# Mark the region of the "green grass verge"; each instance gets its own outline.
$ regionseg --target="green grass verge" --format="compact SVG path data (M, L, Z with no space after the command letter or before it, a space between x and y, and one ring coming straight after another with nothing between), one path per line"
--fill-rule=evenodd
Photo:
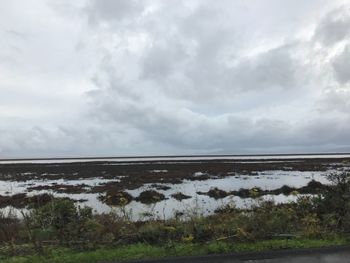
M160 258L178 256L186 256L201 255L250 251L255 252L278 249L297 248L304 248L319 247L350 244L345 239L337 238L336 239L326 240L301 239L285 240L269 240L250 243L238 243L219 241L221 242L213 242L206 244L175 244L171 246L153 246L145 244L137 244L116 248L100 249L93 251L78 252L70 249L57 248L50 251L45 257L36 255L26 256L16 256L8 258L0 257L0 262L5 263L77 263L81 262L92 263L104 261L117 261L139 259Z

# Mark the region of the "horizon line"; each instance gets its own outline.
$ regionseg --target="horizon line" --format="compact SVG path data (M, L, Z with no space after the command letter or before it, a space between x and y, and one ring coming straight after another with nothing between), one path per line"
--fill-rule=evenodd
M326 155L350 155L350 152L324 152L320 153L273 153L269 154L265 153L253 154L205 154L171 155L146 155L124 156L106 156L72 157L40 157L34 158L36 157L26 158L0 158L0 162L3 161L22 161L43 160L78 160L82 159L89 160L117 159L129 159L136 158L140 159L159 158L175 158L198 157L244 157L257 156L261 157L266 156L304 156L317 155L321 156Z

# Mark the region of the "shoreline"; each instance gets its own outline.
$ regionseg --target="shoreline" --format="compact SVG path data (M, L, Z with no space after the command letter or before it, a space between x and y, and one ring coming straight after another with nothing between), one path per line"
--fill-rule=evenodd
M308 154L270 154L238 155L173 155L163 156L159 155L151 156L130 156L108 157L74 157L68 158L64 157L50 158L0 158L0 164L27 163L47 163L92 162L118 162L123 163L165 161L173 162L176 161L196 161L225 160L243 160L241 161L250 160L287 160L312 159L337 159L350 158L350 153L310 153Z

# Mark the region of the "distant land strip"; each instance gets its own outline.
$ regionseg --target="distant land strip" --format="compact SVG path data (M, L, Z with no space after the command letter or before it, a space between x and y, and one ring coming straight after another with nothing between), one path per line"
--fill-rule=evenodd
M199 155L161 155L139 156L109 156L91 157L93 156L87 157L51 157L43 158L45 157L31 158L0 158L0 162L15 161L42 161L49 160L47 161L64 160L98 160L113 159L117 160L130 159L141 159L145 160L150 159L165 159L188 158L233 158L237 157L241 158L248 157L291 157L295 156L297 157L304 156L306 157L315 156L315 158L320 157L329 156L332 158L340 156L346 156L350 157L350 153L341 153L287 153L265 154L213 154L203 155L205 154Z

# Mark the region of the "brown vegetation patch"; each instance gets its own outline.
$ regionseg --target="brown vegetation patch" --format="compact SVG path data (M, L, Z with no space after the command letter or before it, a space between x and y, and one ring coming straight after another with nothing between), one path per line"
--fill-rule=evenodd
M224 198L230 195L237 196L241 198L254 198L259 197L265 195L278 195L280 194L289 195L294 193L299 194L316 194L320 193L328 188L329 186L323 184L317 181L312 180L305 186L298 188L292 187L285 185L279 188L271 190L263 190L258 187L249 188L249 189L245 188L241 188L238 190L227 192L223 190L217 188L213 188L206 192L197 192L197 194L202 195L206 195L215 199L219 199Z
M8 206L12 206L18 208L24 208L26 205L27 195L24 193L19 193L21 194L17 194L10 196L0 196L0 207L3 208Z
M56 198L51 195L46 193L32 196L28 196L24 193L19 193L21 194L17 194L10 196L4 196L0 195L0 208L4 208L8 206L11 206L15 208L24 208L28 207L31 208L36 207L40 207L54 200L61 199L70 199L68 198Z
M232 191L228 194L238 196L242 198L246 198L255 197L266 195L277 195L281 194L288 195L295 193L302 194L316 194L320 193L328 188L329 186L323 184L317 181L313 180L312 180L305 186L299 188L291 187L287 185L285 185L279 188L271 190L262 190L261 188L255 187L251 189L246 189L242 188L237 191Z
M100 196L98 197L99 199L100 200L108 205L124 206L125 205L129 204L134 198L128 193L124 191L116 192L112 191L108 191L104 196Z
M101 193L109 191L117 191L121 190L120 183L119 181L112 181L110 182L102 183L98 185L91 187L89 193Z
M241 188L237 191L231 191L230 194L236 196L238 196L242 198L249 198L250 196L250 189Z
M161 190L165 191L171 189L171 187L166 185L156 184L152 184L151 187L157 190Z
M122 162L118 163L102 161L100 162L88 162L62 163L58 164L52 163L31 163L21 164L17 163L5 164L0 164L0 180L5 180L26 181L36 179L47 179L51 180L58 179L79 179L94 178L98 177L106 179L120 179L121 188L127 189L133 185L137 188L146 183L178 183L185 179L190 180L202 179L200 175L196 178L195 173L199 171L205 171L204 176L210 175L223 177L232 174L233 170L237 174L244 174L255 175L260 171L274 170L295 171L325 171L329 169L334 169L346 167L350 165L349 158L338 158L304 159L300 158L285 160L281 155L281 159L269 160L252 160L237 160L223 159L219 160L173 161L166 161L162 162L156 161L128 162ZM165 172L157 173L151 172L155 170L162 170Z
M192 197L187 195L186 195L180 192L173 194L170 196L179 201L180 201L184 199L188 199Z
M188 179L188 180L195 181L201 181L211 179L212 177L216 177L217 176L212 176L208 173L196 172L192 174Z
M62 179L67 180L98 178L108 179L113 181L90 187L83 185L72 185L60 184L47 186L43 185L34 186L36 185L28 186L30 190L52 190L58 193L78 194L79 193L105 193L109 191L121 192L127 190L137 189L147 184L153 185L155 190L168 190L166 184L176 184L181 183L185 180L203 180L215 178L222 178L228 176L245 174L252 176L257 176L260 172L267 171L323 171L339 169L340 170L350 168L350 158L324 158L306 159L298 158L285 160L281 155L281 159L269 160L252 160L232 160L228 159L214 160L200 160L192 161L188 160L176 161L162 161L120 162L121 163L103 161L99 162L51 163L22 163L0 164L0 180L9 181L50 180ZM244 197L249 197L249 189L242 189L228 194ZM320 191L311 187L300 190L306 192L315 192ZM280 193L289 193L295 190L290 188L284 187ZM269 194L263 191L259 194ZM273 194L279 194L276 190ZM221 199L220 195L216 195Z
M28 190L29 192L32 191L51 190L57 193L60 193L75 194L85 193L89 190L87 189L89 186L85 184L72 185L62 184L53 184L51 185L40 185L29 187Z
M136 199L136 200L142 202L140 203L148 204L155 203L166 199L164 195L163 194L153 190L148 190L140 193L140 194Z
M230 194L229 193L225 191L215 187L215 188L210 189L208 192L197 192L197 194L202 195L206 195L215 199L221 199L226 197Z

